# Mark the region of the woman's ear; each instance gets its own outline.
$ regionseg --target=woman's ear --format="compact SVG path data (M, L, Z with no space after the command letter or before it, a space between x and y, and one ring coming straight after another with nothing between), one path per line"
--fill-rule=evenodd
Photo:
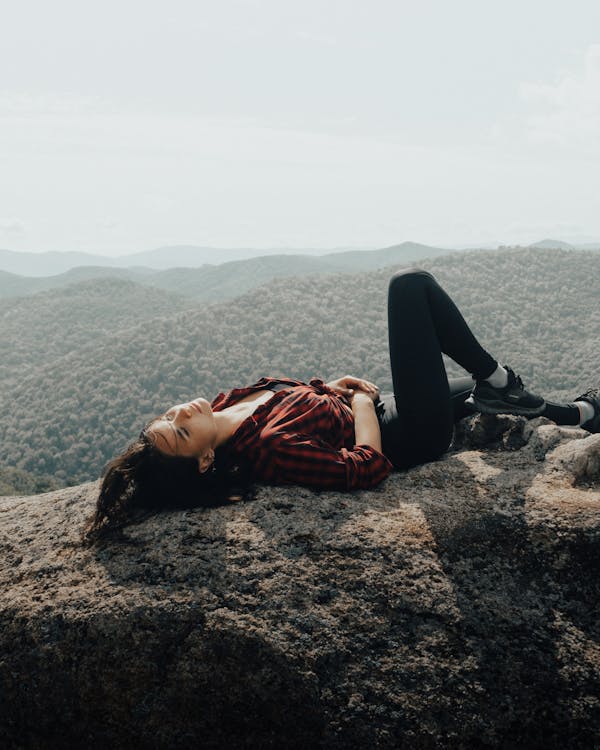
M200 473L204 473L211 467L214 462L215 455L213 449L210 449L207 453L202 456L198 457L198 467Z

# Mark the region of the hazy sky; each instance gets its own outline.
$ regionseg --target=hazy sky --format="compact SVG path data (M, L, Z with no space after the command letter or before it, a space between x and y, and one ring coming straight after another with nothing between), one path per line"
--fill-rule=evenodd
M382 246L408 240L445 245L528 242L544 238L600 239L600 3L596 0L505 0L501 4L477 0L305 0L131 1L4 0L0 32L0 247L15 250L80 250L118 255L175 243L226 246Z

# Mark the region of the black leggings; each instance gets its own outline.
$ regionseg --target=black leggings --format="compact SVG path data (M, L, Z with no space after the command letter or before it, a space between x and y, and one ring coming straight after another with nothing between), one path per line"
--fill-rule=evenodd
M497 367L497 362L477 341L457 307L430 273L420 270L410 269L396 273L390 280L388 298L389 347L394 394L382 395L383 408L378 409L382 436L383 451L398 469L402 469L435 459L447 450L452 438L454 422L469 413L464 403L474 384L472 377L453 378L449 382L442 357L443 352L478 379L489 377Z

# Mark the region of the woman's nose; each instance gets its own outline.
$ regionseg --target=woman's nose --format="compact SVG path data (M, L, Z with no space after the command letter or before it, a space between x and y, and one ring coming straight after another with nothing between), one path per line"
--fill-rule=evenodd
M185 419L190 416L190 412L189 408L185 405L178 405L175 409L172 419L175 420L181 419Z

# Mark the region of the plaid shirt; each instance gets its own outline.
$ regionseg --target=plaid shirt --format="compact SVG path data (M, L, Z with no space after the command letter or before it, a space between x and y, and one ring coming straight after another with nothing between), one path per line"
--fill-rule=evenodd
M391 462L380 452L368 445L355 445L353 412L346 398L315 378L308 384L288 379L263 378L253 385L219 394L212 403L213 411L219 411L235 403L250 393L275 387L280 388L267 402L259 405L251 416L244 420L227 443L233 461L237 455L250 462L256 479L269 484L299 484L322 489L350 490L371 488L379 484L393 469Z

